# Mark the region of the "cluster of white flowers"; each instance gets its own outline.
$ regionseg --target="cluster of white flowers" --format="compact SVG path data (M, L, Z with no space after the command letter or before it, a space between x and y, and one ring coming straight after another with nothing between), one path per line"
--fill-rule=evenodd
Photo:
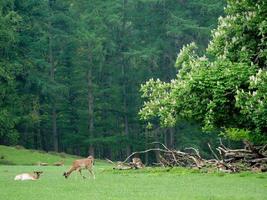
M231 27L232 25L231 23L234 19L235 21L237 17L235 16L236 17L232 16L227 16L225 17L219 17L218 22L219 20L219 26L218 28L222 29L226 29Z
M245 47L244 45L241 49L241 51L247 51L246 45Z
M204 62L204 61L208 61L208 57L207 59L206 55L199 57L198 60Z
M264 71L261 69L260 68L256 75L250 76L249 80L250 78L250 84L255 85L256 85L262 81L261 77L263 74L264 73L265 73L267 77L267 71L264 70Z
M257 15L256 11L250 11L248 12L247 12L249 17L254 18L252 17L256 17L256 13Z
M232 37L232 43L236 43L234 42L238 41L238 38L236 37Z

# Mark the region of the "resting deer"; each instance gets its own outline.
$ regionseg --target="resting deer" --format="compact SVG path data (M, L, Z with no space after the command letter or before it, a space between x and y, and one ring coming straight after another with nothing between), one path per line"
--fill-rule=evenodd
M53 163L53 166L64 166L64 161L61 161Z
M132 163L129 164L131 164L135 167L133 168L140 169L145 167L145 166L142 162L140 158L136 158L136 157L132 159Z
M64 172L63 175L66 179L68 178L70 174L74 171L79 171L80 175L84 178L86 178L86 177L82 175L81 170L83 169L87 169L89 172L93 177L95 180L95 176L93 172L94 158L91 156L90 156L85 159L83 159L75 160L72 165L68 172Z
M20 174L15 177L14 180L23 180L21 181L26 180L35 180L39 179L40 175L40 174L44 173L41 171L35 171L31 174L27 173Z

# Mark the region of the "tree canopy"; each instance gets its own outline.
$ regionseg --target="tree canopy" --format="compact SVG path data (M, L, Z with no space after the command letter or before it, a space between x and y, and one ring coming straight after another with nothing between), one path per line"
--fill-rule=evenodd
M267 3L261 0L255 1L248 0L240 1L228 0L225 9L226 17L219 17L218 27L212 31L212 38L203 56L199 56L196 52L197 47L195 43L191 43L183 47L178 55L176 62L177 74L176 78L168 82L152 79L142 85L141 89L142 95L145 100L143 107L140 111L141 118L148 121L155 118L159 119L162 126L174 126L179 120L186 119L193 119L199 121L202 125L204 130L209 131L214 129L219 130L226 136L232 139L239 140L245 139L256 142L266 142L267 126L267 98L266 94L267 84L267 73L266 69L267 65L267 37L266 39L267 27L266 15L267 11Z

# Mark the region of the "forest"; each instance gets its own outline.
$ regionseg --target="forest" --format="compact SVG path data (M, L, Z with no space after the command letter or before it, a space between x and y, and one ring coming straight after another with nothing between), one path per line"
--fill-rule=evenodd
M189 146L197 147L204 155L209 156L208 142L217 145L219 136L229 144L240 145L240 141L248 141L261 145L267 142L267 3L262 0L246 0L240 1L228 0L63 0L0 0L0 145L19 145L27 148L47 151L62 152L84 156L93 155L97 158L107 158L115 160L122 160L132 152L148 149L153 141L161 142L169 148L182 149Z

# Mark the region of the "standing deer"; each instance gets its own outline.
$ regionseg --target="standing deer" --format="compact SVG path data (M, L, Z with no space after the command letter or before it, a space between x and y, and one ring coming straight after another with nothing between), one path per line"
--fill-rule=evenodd
M95 180L95 176L93 172L94 158L91 156L88 157L84 159L75 160L72 165L68 172L64 172L63 175L66 179L67 179L70 174L74 171L79 171L80 175L84 178L86 178L86 177L82 175L81 170L83 169L87 169L89 172L93 177Z

